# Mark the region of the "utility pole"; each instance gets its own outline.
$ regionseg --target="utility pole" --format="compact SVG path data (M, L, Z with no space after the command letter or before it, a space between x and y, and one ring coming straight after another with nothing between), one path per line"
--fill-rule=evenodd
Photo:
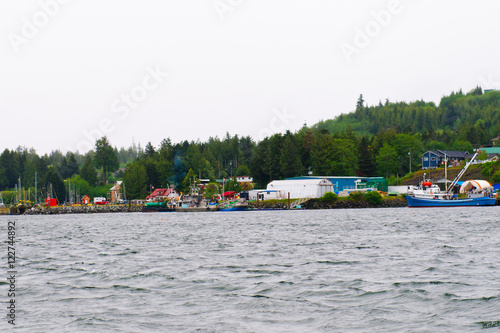
M408 152L409 156L409 173L411 173L411 148L409 148L409 154Z

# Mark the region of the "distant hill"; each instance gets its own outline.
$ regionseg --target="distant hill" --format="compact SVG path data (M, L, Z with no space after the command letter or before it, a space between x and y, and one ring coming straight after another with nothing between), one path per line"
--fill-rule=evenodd
M411 102L391 102L387 100L375 106L366 106L361 95L357 103L355 111L337 116L336 118L319 122L312 127L319 130L327 130L332 133L350 130L357 134L371 136L391 128L396 129L401 132L427 134L431 133L449 131L466 133L468 141L474 144L487 144L500 133L500 91L490 91L483 93L482 88L478 87L465 94L461 91L453 92L448 96L442 97L438 107L432 102L419 101Z

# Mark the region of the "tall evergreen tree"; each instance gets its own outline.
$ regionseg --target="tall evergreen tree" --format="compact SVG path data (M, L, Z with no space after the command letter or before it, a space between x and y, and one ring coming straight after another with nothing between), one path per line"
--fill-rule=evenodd
M53 167L49 167L48 171L45 177L44 182L47 186L46 188L49 194L50 190L50 185L52 185L53 194L57 199L59 203L64 202L66 197L66 188L63 180L56 167L52 166Z
M280 162L282 175L286 178L300 175L302 170L302 166L299 153L297 149L292 135L288 133L285 138L283 142L283 147L281 150Z
M399 165L398 160L397 150L387 143L384 144L376 157L376 162L378 167L379 173L387 178L391 175L395 174Z
M94 166L93 160L90 154L88 154L80 171L80 175L84 180L88 182L90 186L95 186L97 183L97 172Z
M102 177L102 183L105 184L107 183L107 173L114 171L118 169L119 165L118 159L114 149L110 144L106 136L96 141L95 148L94 163L97 168L103 168Z
M187 173L182 182L181 189L182 192L186 194L186 193L189 194L192 186L199 182L195 172L191 169L189 169Z
M147 174L146 169L142 162L137 160L129 164L126 172L124 178L124 183L126 187L127 193L127 197L131 199L144 199L148 194L148 178Z
M76 159L75 154L74 154L70 152L67 156L67 161L68 167L70 171L71 175L70 176L77 174L79 174L79 166Z
M356 106L356 111L361 111L364 107L364 101L363 96L361 93L357 101Z
M369 145L369 139L365 136L363 136L360 141L360 144L358 150L358 159L359 171L363 174L367 176L374 176L376 172L375 158L374 157L371 149Z
M146 158L152 158L154 156L155 152L155 150L151 142L149 141L146 145L144 154Z
M72 173L70 168L68 165L67 158L65 157L63 157L61 161L61 163L58 168L60 174L63 179L67 179L67 178L71 177Z

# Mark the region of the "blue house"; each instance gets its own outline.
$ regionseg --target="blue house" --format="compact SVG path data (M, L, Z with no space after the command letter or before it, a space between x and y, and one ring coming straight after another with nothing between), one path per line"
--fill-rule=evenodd
M422 169L432 169L444 166L445 156L448 161L448 165L457 166L460 162L470 158L473 156L469 152L445 150L438 150L436 151L429 151L425 152L422 156Z

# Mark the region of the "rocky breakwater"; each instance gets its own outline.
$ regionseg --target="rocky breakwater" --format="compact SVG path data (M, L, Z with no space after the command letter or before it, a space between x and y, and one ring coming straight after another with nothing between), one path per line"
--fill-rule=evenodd
M331 200L326 200L322 198L316 199L310 199L303 202L300 204L301 209L332 209L367 208L383 208L406 207L408 206L406 200L402 197L381 197L380 200L376 200L373 202L367 199L363 196L353 196L355 197L339 198L336 197ZM255 201L249 203L249 208L254 209L271 210L288 209L288 202L285 200L270 200L268 201L261 201L258 208Z
M350 198L348 198L331 202L323 201L319 199L312 199L302 204L302 207L306 209L338 209L361 208L388 208L403 207L407 207L408 205L405 199L400 197L387 197L382 199L381 203L373 203L367 200L353 200Z
M28 208L24 213L24 215L42 215L65 214L70 214L93 213L109 213L132 212L142 212L142 205L133 205L129 206L125 205L110 205L96 206L92 206L61 206L48 208L42 207L38 207Z

